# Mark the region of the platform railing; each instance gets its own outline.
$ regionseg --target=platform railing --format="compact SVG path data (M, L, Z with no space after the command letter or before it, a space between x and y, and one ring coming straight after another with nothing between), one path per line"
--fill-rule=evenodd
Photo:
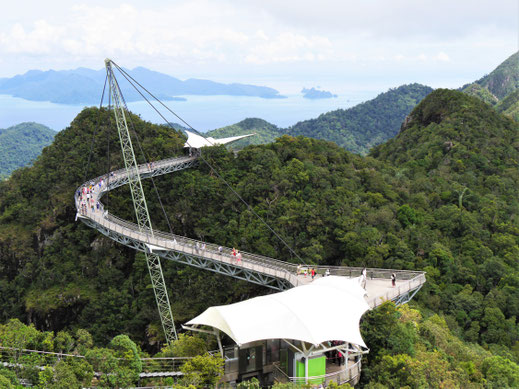
M303 384L307 383L313 385L322 385L326 387L332 382L334 382L338 384L353 383L360 374L361 370L361 359L348 366L345 365L344 369L322 375L305 377L290 377L281 369L278 362L273 364L273 377L276 382L285 383Z

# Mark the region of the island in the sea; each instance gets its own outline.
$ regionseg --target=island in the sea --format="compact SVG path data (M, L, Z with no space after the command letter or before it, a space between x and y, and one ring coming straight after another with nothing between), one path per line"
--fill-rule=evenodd
M303 97L309 99L320 99L331 98L335 98L338 96L335 94L330 93L332 92L317 89L313 87L309 89L305 88L302 89L301 93L303 93Z
M78 68L71 70L31 70L23 74L8 78L0 78L0 94L2 94L33 101L47 101L60 104L99 104L99 91L103 89L106 73L104 69L96 70L84 68ZM186 101L186 96L194 95L211 96L221 95L258 97L268 99L285 98L278 91L270 87L236 83L225 84L208 80L192 78L186 80L182 80L166 74L139 67L131 70L123 69L126 73L125 77L120 76L120 87L125 96L127 102L140 101L144 98L127 82L126 77L131 77L137 79L144 85L148 85L158 99L169 101Z

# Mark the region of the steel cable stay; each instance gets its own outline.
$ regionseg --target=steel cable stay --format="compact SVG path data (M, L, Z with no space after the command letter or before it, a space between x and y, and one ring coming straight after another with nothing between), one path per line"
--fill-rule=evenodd
M90 151L88 157L87 164L85 168L85 174L84 172L83 182L87 180L86 179L90 165L92 154L93 156L93 150L95 142L95 139L100 120L99 120L101 112L101 109L104 99L105 92L108 79L108 74L105 78L102 94L99 106L99 110L97 116L97 121L95 126L94 127L91 143L90 147Z
M142 146L134 124L131 115L127 115L130 123L130 128L137 142L138 147L142 157L144 160L144 164L150 164L150 159L145 152ZM153 176L150 176L151 181L156 195L158 199L162 212L166 221L170 232L173 233L173 230L168 216L163 205L160 195L154 180ZM124 95L121 94L122 101L125 108L128 112L127 105L125 100Z
M166 105L146 88L120 67L116 63L112 61L111 62L119 71L128 82L152 108L164 121L171 129L176 130L173 126L149 99L139 90L138 86L168 111L172 114L190 129L200 136L205 138L206 137L194 128ZM299 260L301 264L306 265L306 263L278 233L269 225L227 181L211 163L199 152L199 157L209 168L231 191L246 207L254 216L258 219L288 248L289 252L295 256ZM207 139L208 142L214 146L214 143ZM137 138L138 143L141 148L140 143Z

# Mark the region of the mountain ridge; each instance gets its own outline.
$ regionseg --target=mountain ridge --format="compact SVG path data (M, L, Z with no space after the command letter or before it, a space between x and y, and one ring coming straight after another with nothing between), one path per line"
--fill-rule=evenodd
M59 71L53 70L44 71L40 70L30 70L23 74L8 78L0 78L0 93L35 101L47 101L64 104L98 104L106 73L105 69L95 70L81 67L76 69ZM178 98L178 95L217 95L254 96L264 98L284 98L277 90L269 87L235 83L226 84L202 79L191 78L184 81L169 75L141 67L137 67L132 70L125 69L131 76L137 78L139 82L151 89L158 98L165 100ZM119 76L119 83L127 101L139 101L144 99L132 88L124 77Z
M349 151L363 155L368 153L370 148L396 135L407 114L433 89L427 86L415 83L400 86L379 94L374 98L347 109L339 109L321 114L317 118L301 121L288 128L279 128L270 123L266 122L259 126L245 129L238 123L208 132L207 135L224 134L230 136L246 134L248 130L257 132L261 141L256 140L252 137L244 140L234 146L240 148L250 144L267 143L284 134L295 136L301 135L334 142Z

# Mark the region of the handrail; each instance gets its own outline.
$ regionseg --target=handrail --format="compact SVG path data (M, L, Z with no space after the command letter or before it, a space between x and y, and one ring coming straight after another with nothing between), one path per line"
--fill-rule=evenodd
M279 375L286 381L299 384L304 383L308 380L308 382L321 382L327 384L334 379L336 380L336 383L341 384L348 382L350 382L356 378L360 372L361 358L353 364L349 365L345 364L345 368L331 373L327 373L323 375L303 377L291 377L286 374L280 367L278 362L273 363L274 371ZM356 374L352 376L351 374L354 370ZM344 380L339 378L344 375Z

